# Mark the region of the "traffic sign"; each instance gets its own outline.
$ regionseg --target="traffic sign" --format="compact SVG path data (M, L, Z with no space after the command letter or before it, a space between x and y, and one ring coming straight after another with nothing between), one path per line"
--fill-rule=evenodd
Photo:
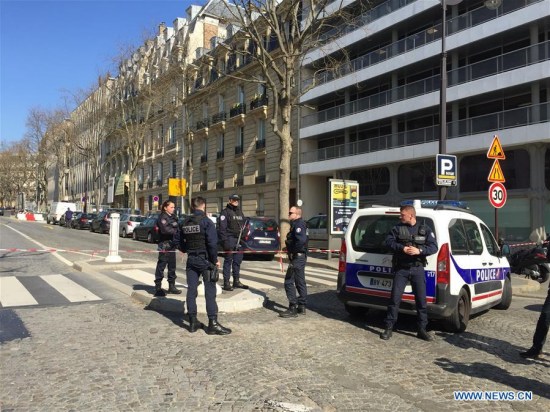
M453 155L436 154L436 184L439 186L457 186L457 157Z
M495 158L493 165L489 174L488 179L487 177L488 182L505 182L505 178L502 170L498 160L496 159Z
M490 202L493 207L497 208L501 208L505 205L507 198L507 192L504 185L500 182L496 182L491 184L488 193L488 197Z
M494 135L493 140L489 149L487 153L487 158L504 160L506 157L498 136L499 135Z
M157 196L153 196L153 200L154 202L158 202L159 201L159 197Z

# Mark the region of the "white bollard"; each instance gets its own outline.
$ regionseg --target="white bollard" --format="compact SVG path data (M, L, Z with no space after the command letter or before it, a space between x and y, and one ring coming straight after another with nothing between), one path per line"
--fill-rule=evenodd
M120 213L112 213L110 217L109 243L109 255L105 258L105 262L110 263L117 263L122 262L122 258L118 255L119 249L119 231Z

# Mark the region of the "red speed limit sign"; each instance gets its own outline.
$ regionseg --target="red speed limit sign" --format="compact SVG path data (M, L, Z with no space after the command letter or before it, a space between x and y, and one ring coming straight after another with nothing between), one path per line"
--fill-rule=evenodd
M507 198L507 193L504 185L500 182L496 182L491 184L488 193L488 197L490 202L493 207L497 208L501 208L505 205Z

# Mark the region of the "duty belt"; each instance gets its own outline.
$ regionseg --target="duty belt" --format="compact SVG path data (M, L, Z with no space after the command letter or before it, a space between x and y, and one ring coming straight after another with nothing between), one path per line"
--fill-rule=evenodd
M289 253L289 255L290 259L294 259L298 257L304 256L307 254L299 252L301 253Z
M206 251L189 251L191 252L187 252L188 256L200 256L204 257L208 254L207 253Z
M397 264L397 268L408 269L414 267L422 267L424 266L422 262L410 262L412 263L403 264L399 263Z

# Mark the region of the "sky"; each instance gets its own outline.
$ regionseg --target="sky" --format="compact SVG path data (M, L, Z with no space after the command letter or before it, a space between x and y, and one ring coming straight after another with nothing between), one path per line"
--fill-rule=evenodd
M97 81L98 76L113 68L112 62L124 45L138 46L143 44L144 34L156 32L161 21L172 27L175 17L185 17L187 7L191 4L204 5L206 0L36 0L0 0L0 140L4 145L19 141L25 136L27 115L32 108L51 110L65 106L64 97L89 88Z

